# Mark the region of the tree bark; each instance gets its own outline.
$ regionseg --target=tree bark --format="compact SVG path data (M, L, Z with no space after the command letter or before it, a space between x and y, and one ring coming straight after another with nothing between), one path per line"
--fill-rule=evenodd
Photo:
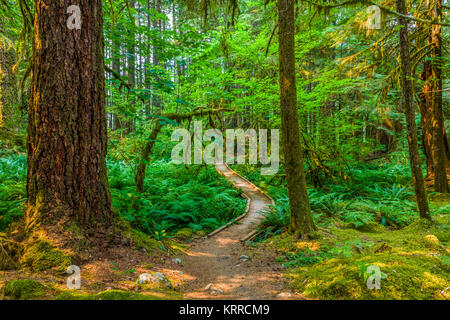
M401 80L407 127L407 136L409 147L409 155L413 181L415 191L418 210L421 218L431 219L424 182L420 161L418 147L417 129L415 122L415 113L413 99L413 95L411 75L411 68L408 37L408 20L400 15L398 18L398 22L400 26L399 33L400 47L401 69ZM406 16L407 12L405 4L405 0L396 0L397 8L398 12Z
M433 132L432 128L433 124L432 84L431 83L432 73L431 62L427 60L424 64L424 69L421 75L421 79L424 81L424 85L422 89L422 93L420 95L419 109L421 114L422 147L424 153L426 157L427 176L430 177L434 176L433 153Z
M127 57L128 69L128 75L129 83L134 90L136 83L136 60L135 37L135 20L133 16L133 25L129 33L130 42L127 49L128 53ZM134 118L127 121L127 134L128 134L134 131L135 124L134 123ZM129 4L130 8L135 9L135 1L130 1ZM133 112L136 112L135 107L135 101L134 99L130 102L133 107Z
M0 42L0 128L3 126L5 121L12 112L13 114L13 105L17 103L18 99L16 84L16 77L12 70L12 68L16 60L16 56L14 48L6 43ZM0 32L6 33L2 24L0 22Z
M278 0L279 38L280 84L280 102L282 126L282 137L284 157L284 161L290 206L291 218L290 231L299 237L305 237L312 233L316 228L312 218L307 190L303 164L302 148L300 142L299 120L297 106L297 98L295 72L295 54L294 27L295 23L294 14L295 10L294 6L295 0Z
M432 88L433 124L432 128L433 132L433 155L434 177L434 186L436 192L448 193L448 185L446 167L446 155L444 141L444 136L445 130L443 118L442 105L443 98L442 91L442 56L442 30L440 25L432 25L432 36L431 40L432 46L432 55L433 59L431 64L432 68ZM434 0L433 18L437 18L438 22L442 20L442 4L441 0Z
M420 97L420 104L422 135L423 150L426 156L427 164L427 176L434 179L434 185L435 191L446 193L448 189L447 171L450 167L450 156L445 127L443 119L442 92L442 30L440 25L433 25L428 37L427 42L431 47L430 60L424 61L424 70L420 78L425 82ZM441 21L442 13L442 5L441 0L427 1L427 9L432 12L431 19L437 18Z
M106 129L104 74L102 1L98 0L78 0L82 22L81 29L69 29L67 25L67 9L73 2L69 0L36 0L34 6L33 65L31 76L31 96L28 110L29 122L28 127L27 156L28 160L26 226L29 231L37 227L42 227L74 222L84 230L100 230L104 233L112 223L113 215L111 200L106 171L107 134Z
M113 56L112 62L113 64L112 69L119 75L121 75L120 57L121 55L121 46L120 35L118 34L114 34L113 44L113 48L112 52ZM113 124L112 129L113 131L118 130L120 130L122 126L118 114L113 114Z

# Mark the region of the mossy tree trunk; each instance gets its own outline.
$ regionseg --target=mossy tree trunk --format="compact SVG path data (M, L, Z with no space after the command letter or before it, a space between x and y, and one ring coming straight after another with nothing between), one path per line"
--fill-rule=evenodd
M431 47L431 52L428 60L424 62L424 70L421 75L424 85L420 97L421 99L420 104L423 150L426 156L427 166L427 176L434 178L434 183L435 191L442 192L448 192L447 170L450 165L450 154L443 117L442 80L442 27L439 25L433 25L427 38L427 42ZM442 5L441 0L429 0L427 3L427 8L431 13L432 19L442 20Z
M0 127L2 127L10 114L13 113L13 105L17 103L18 99L16 83L16 77L12 69L13 66L16 61L16 55L13 46L4 41L0 40ZM0 22L0 33L6 34L4 25Z
M113 215L111 200L106 171L106 161L107 143L105 107L102 2L98 0L79 0L78 4L81 10L82 29L68 29L66 9L74 3L69 0L36 0L34 5L33 67L31 77L31 93L28 113L29 121L28 128L27 155L28 161L26 222L28 230L38 226L51 226L58 222L76 222L83 229L100 230L104 233L112 223Z
M297 106L297 100L295 70L294 29L295 21L294 15L295 9L295 0L278 0L278 6L279 39L280 83L280 100L282 127L282 139L284 155L284 163L290 204L291 218L290 231L297 236L302 237L312 233L316 228L312 218L306 184L300 140L299 120Z
M421 165L419 155L417 132L415 120L415 113L413 99L413 90L411 76L411 68L408 37L408 20L400 15L398 21L399 25L401 26L399 30L400 50L401 66L401 82L404 101L404 105L407 127L407 136L409 147L409 154L410 162L418 209L421 218L431 219L430 214ZM398 12L406 16L407 14L405 0L396 0L397 8Z
M431 64L432 76L432 94L433 124L432 128L433 132L433 156L434 178L434 185L435 191L445 193L449 191L448 187L447 174L446 170L447 166L447 157L445 147L448 141L444 140L445 135L445 131L442 107L443 97L442 90L443 86L442 75L442 27L439 25L432 25L432 32L431 42L432 46L432 60ZM442 4L441 0L435 0L433 7L433 18L442 21Z

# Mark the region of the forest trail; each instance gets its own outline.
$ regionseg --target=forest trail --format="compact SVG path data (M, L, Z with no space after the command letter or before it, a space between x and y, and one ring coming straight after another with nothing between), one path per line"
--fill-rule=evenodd
M263 252L246 247L239 241L256 228L256 224L263 218L259 212L272 204L272 200L254 185L241 177L224 164L216 164L216 169L228 179L248 197L250 202L247 215L241 220L207 239L199 240L191 244L188 255L184 257L181 269L188 279L182 290L186 299L280 299L287 299L286 295L280 295L285 290L285 280L279 271L279 267L274 262L274 257L268 256L267 252ZM241 259L242 254L248 256L249 260ZM294 294L288 296L294 299Z

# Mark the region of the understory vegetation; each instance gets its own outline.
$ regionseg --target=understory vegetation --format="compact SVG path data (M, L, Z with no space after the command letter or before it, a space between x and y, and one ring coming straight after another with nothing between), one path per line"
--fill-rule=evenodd
M145 189L143 193L136 192L132 167L124 162L111 160L107 161L109 177L109 182L114 206L125 220L130 222L131 226L153 237L161 238L174 236L177 231L187 228L204 235L218 228L244 213L246 201L240 196L240 192L233 188L232 184L219 175L213 167L203 166L193 166L188 169L184 167L171 164L164 158L148 167L145 183ZM23 216L26 197L26 156L14 154L0 158L0 176L3 182L0 186L0 232L5 230L9 224L19 219Z
M314 219L320 227L343 226L361 230L369 230L374 224L378 224L395 229L401 229L416 221L418 217L411 178L406 161L398 153L390 155L390 159L365 163L354 162L349 169L351 177L345 181L339 178L326 180L321 188L309 188L309 197ZM261 176L258 168L247 165L236 165L232 167L242 175L266 191L274 200L276 205L265 212L265 220L261 228L260 237L265 238L269 236L279 234L287 229L290 221L289 204L283 173L276 176ZM434 202L430 204L432 216L439 214L450 213L450 204L445 196L441 196L437 193L430 192L431 199L435 197L447 200Z
M234 169L271 195L276 205L263 213L265 217L258 234L251 244L278 252L277 262L283 266L292 289L308 298L333 300L340 299L449 299L450 273L450 201L449 196L430 192L430 205L433 222L419 221L410 176L407 169L407 165L398 154L392 154L390 158L369 163L355 163L350 167L352 179L348 181L328 180L321 189L308 188L312 212L316 224L321 228L313 241L303 241L292 237L287 231L289 226L290 218L287 193L281 173L280 178L261 176L259 169L246 165L234 165ZM378 266L381 271L381 290L369 290L366 283L372 273L368 271L369 266Z

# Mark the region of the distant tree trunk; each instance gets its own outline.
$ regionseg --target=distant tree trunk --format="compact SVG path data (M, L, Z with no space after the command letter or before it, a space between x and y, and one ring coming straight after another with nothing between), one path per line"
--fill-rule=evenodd
M119 75L121 74L120 58L121 54L121 46L120 35L118 34L114 34L113 45L112 55L113 55L112 63L113 63L112 69ZM112 128L113 130L117 130L121 129L121 123L118 114L113 114L113 124Z
M410 163L415 191L417 204L419 212L421 218L431 219L428 203L420 161L418 147L417 129L415 122L415 113L413 101L413 94L411 76L411 68L409 51L408 32L408 21L405 17L398 16L398 23L402 26L399 30L401 66L401 80L407 127L407 135L409 146ZM396 0L398 12L406 16L407 12L405 4L405 0Z
M12 68L16 60L14 48L10 47L5 43L0 42L0 127L4 126L4 122L9 113L11 113L13 104L16 104L18 100L16 85L16 78L12 71ZM0 23L0 32L3 32L3 27Z
M448 185L446 167L446 154L445 145L448 141L444 141L444 135L445 131L442 108L443 95L442 92L442 69L441 64L443 63L442 58L442 30L440 25L432 25L432 53L433 59L431 64L432 66L432 94L433 98L432 102L433 106L433 155L434 177L434 187L436 192L448 193ZM434 2L433 17L440 21L442 20L442 4L441 0L435 0Z
M297 99L295 73L294 27L295 23L294 14L294 0L278 0L279 38L280 82L280 100L282 127L282 138L284 154L284 161L290 206L291 216L291 220L290 231L300 237L304 237L316 230L314 223L312 218L303 165L302 148L300 142L299 119L298 120Z
M160 65L159 54L161 49L159 45L157 45L158 41L156 41L152 48L153 64L154 68ZM162 112L160 98L156 93L152 94L152 109L153 109L155 113L159 114ZM158 18L153 21L153 28L158 30L161 34L162 28L162 24L160 19ZM161 0L154 0L154 9L159 13L161 13ZM159 77L155 76L154 82L156 82L160 81ZM153 87L153 91L155 91L156 87Z
M141 160L138 165L136 171L135 177L136 191L142 193L144 190L145 175L147 164L150 160L150 157L153 151L153 148L157 138L162 129L162 126L159 119L157 119L153 128L141 153Z
M136 65L135 32L135 21L133 17L133 25L129 34L130 38L130 42L127 50L128 52L127 56L128 68L128 77L129 83L133 89L136 83ZM127 121L127 133L134 132L134 118ZM129 4L130 8L135 8L135 1L130 1ZM134 97L130 104L135 106ZM133 110L133 113L137 111Z
M52 227L74 222L84 230L99 230L103 234L108 232L108 226L112 225L113 214L106 170L107 139L105 107L102 0L78 0L82 21L81 29L68 29L66 22L68 17L66 10L73 2L69 0L34 1L33 69L31 75L31 94L28 112L28 128L27 155L28 163L26 224L28 229Z

